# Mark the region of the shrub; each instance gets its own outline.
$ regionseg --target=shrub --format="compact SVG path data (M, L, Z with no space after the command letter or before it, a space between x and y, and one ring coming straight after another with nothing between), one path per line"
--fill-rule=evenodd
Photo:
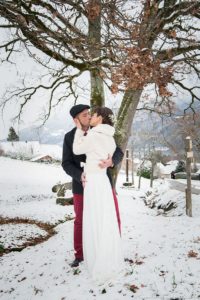
M187 171L186 170L185 162L183 161L178 161L178 163L175 170L175 173L183 172Z
M139 169L138 168L137 175L145 178L150 179L151 173L151 169L146 167L143 167Z

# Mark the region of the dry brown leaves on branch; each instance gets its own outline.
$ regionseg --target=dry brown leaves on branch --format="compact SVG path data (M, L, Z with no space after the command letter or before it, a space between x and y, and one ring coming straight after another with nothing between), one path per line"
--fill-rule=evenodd
M173 95L167 90L167 84L172 81L173 70L170 66L162 67L161 64L161 60L153 58L150 50L146 49L140 49L137 47L132 47L130 48L123 48L125 54L126 52L126 57L123 63L120 64L114 71L112 75L112 92L117 93L120 85L122 85L127 89L142 89L146 84L154 82L158 86L159 94L162 96L169 96Z

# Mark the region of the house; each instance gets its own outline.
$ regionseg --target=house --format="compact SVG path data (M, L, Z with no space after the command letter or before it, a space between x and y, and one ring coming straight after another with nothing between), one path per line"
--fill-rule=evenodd
M34 162L38 162L51 163L56 160L51 156L47 154L42 154L44 155L40 155L36 157L31 159L30 161Z
M161 163L157 163L157 177L160 178L164 179L165 178L169 178L170 180L171 176L171 172L175 170L175 164L170 164L170 163L165 166Z

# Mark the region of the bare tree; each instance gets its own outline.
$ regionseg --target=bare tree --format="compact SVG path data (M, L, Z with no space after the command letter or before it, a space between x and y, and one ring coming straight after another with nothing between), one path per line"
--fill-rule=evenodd
M162 128L160 131L160 141L164 144L175 154L177 159L181 160L185 159L185 140L187 136L191 136L193 143L194 158L200 161L200 116L199 107L195 107L195 112L188 111L184 114L179 111L179 116L174 116L170 118L165 118L163 121Z
M183 151L185 150L184 143L186 137L189 136L191 137L193 143L193 147L194 155L197 160L200 160L200 114L197 110L195 113L188 113L185 115L178 118L173 119L174 125L174 129L178 136L181 138Z
M191 113L189 113L181 118L176 119L177 129L184 140L187 136L190 136L192 140L193 144L193 149L198 159L200 159L200 114L199 112L195 112L195 114Z
M91 105L104 105L103 82L100 73L101 69L99 64L102 60L101 55L100 33L101 7L101 1L97 0L92 0L87 3L80 1L38 1L17 1L0 1L0 14L3 18L0 28L9 30L9 40L0 46L2 50L1 61L7 61L12 62L12 57L15 52L26 50L31 57L38 63L47 69L48 78L49 80L48 84L41 84L34 86L27 86L24 79L24 86L16 90L9 91L3 105L14 98L17 98L22 101L19 113L17 117L20 117L24 107L31 98L41 89L50 90L49 108L45 117L45 121L49 117L52 107L56 105L61 101L66 100L71 94L76 101L77 97L75 90L75 80L84 72L89 71L91 75ZM56 92L61 86L64 87L63 94L60 98L54 100Z
M20 116L26 103L36 94L39 89L50 90L49 108L46 117L50 116L51 108L71 95L78 99L74 89L75 80L85 72L90 72L91 84L91 105L104 105L104 84L114 93L121 92L122 98L117 118L116 131L116 136L121 147L125 150L131 130L131 126L134 115L146 86L153 84L155 91L155 100L151 107L144 103L145 109L153 109L160 113L171 111L173 107L171 97L175 88L185 91L190 95L191 99L188 109L193 109L194 100L199 100L198 91L199 84L190 87L184 79L190 74L196 75L197 82L200 78L200 27L199 23L200 15L200 0L146 0L142 1L102 0L53 0L49 1L43 0L0 0L0 14L2 18L0 29L9 31L9 39L0 46L2 61L12 61L12 54L24 48L30 56L48 70L49 84L40 84L36 86L25 86L10 92L6 95L3 105L15 97L21 101L21 106L18 116ZM66 88L66 94L54 100L55 92L62 86Z

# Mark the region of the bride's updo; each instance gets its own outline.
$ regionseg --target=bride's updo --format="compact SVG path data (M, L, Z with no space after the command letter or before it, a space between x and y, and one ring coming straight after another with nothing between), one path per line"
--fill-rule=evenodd
M107 107L96 107L92 110L92 114L96 113L98 115L96 116L101 116L102 118L102 124L107 124L111 126L114 126L114 115L111 109Z

